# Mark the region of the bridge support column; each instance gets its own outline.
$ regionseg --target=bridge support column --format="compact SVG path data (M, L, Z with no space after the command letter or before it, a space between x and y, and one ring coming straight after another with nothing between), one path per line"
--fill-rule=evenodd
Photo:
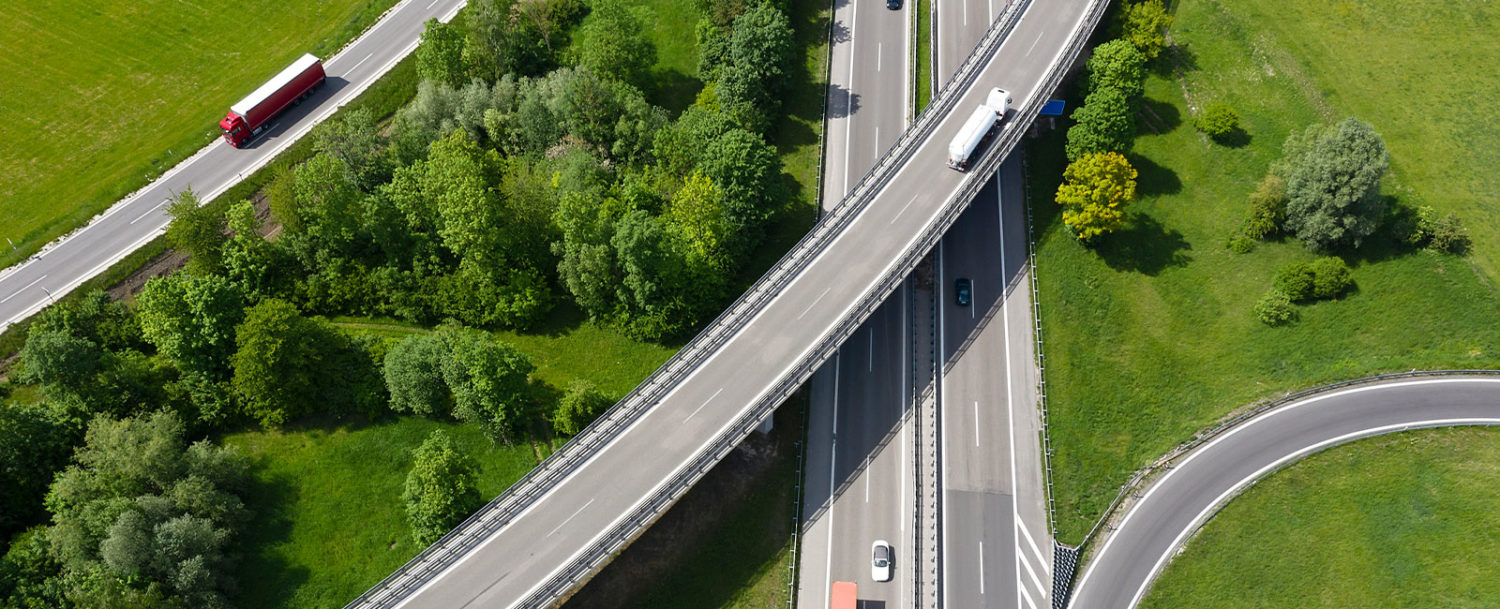
M760 424L757 429L760 433L769 435L773 429L775 411L772 411Z

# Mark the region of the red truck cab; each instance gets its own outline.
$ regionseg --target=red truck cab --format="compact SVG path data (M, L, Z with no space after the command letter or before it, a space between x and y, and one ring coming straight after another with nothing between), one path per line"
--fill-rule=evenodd
M219 123L224 139L232 146L240 148L267 128L270 120L282 111L306 96L309 92L327 79L321 60L309 54L305 54L241 101L232 106L229 113Z

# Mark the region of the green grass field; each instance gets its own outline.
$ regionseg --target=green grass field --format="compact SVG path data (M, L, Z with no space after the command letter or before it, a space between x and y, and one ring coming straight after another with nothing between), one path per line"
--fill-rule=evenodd
M1358 289L1340 300L1299 307L1301 319L1288 327L1267 328L1250 311L1282 265L1315 257L1295 241L1261 243L1249 254L1233 254L1223 245L1245 216L1245 198L1279 153L1286 133L1320 120L1354 114L1374 121L1390 142L1394 170L1385 190L1405 203L1438 204L1442 197L1408 167L1458 161L1435 152L1451 145L1493 149L1498 137L1461 129L1461 119L1432 130L1426 141L1406 140L1388 112L1372 112L1332 94L1351 73L1346 66L1320 54L1302 55L1303 37L1328 31L1281 30L1291 21L1318 21L1308 11L1338 12L1341 5L1306 3L1282 11L1252 12L1247 6L1271 6L1257 0L1184 0L1177 4L1173 38L1187 50L1180 78L1156 75L1147 82L1147 99L1131 161L1140 172L1140 200L1132 204L1132 226L1090 250L1079 245L1062 226L1052 199L1063 165L1060 130L1030 146L1030 188L1037 225L1037 261L1060 540L1077 544L1131 473L1239 406L1303 387L1382 372L1424 368L1500 367L1500 296L1469 259L1404 250L1382 236L1349 258ZM1234 149L1213 143L1192 129L1188 97L1196 108L1213 100L1227 101L1244 116L1248 142ZM1411 107L1412 86L1367 90L1367 107ZM1326 44L1358 55L1368 32L1334 28ZM1392 62L1382 78L1419 80L1420 63ZM1463 212L1478 242L1484 239L1478 227L1500 215ZM1464 156L1462 162L1480 163L1489 150ZM1443 39L1447 30L1433 30L1423 38Z
M192 3L146 0L135 2L96 2L77 0L0 3L0 65L6 75L0 93L0 235L15 244L0 256L0 265L14 264L52 239L66 233L218 136L216 124L230 106L304 52L330 53L368 25L396 0L328 0L317 3L213 0Z
M245 557L237 571L240 579L238 606L285 609L341 607L421 551L412 540L401 496L413 451L435 429L445 429L480 465L480 492L486 499L497 495L537 464L530 445L496 446L475 426L442 423L416 417L403 417L396 420L361 426L306 426L275 432L248 432L231 435L223 442L252 456L256 481L246 503L255 515L240 539Z
M1190 607L1202 609L1289 609L1362 607L1409 608L1490 608L1500 605L1500 581L1494 569L1500 562L1500 511L1495 510L1495 489L1500 486L1500 430L1469 428L1411 432L1365 440L1319 454L1263 481L1229 503L1165 570L1141 605L1143 609Z

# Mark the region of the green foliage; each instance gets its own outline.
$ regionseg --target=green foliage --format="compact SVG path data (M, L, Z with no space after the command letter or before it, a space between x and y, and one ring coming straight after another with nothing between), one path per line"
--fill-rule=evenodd
M244 317L244 302L241 288L218 276L202 276L180 273L148 281L137 298L137 312L144 338L185 372L197 372L219 380L228 377L228 360L234 349L234 329Z
M620 273L611 241L615 231L615 223L623 213L622 203L612 197L599 200L580 192L568 192L563 195L553 216L553 220L562 233L561 238L552 244L553 253L559 257L558 273L564 285L577 304L593 318L605 317L613 314L619 301L616 291L620 281Z
M494 440L508 440L525 431L525 425L531 422L535 414L529 387L529 374L536 369L528 357L509 344L497 341L482 331L449 324L439 328L438 334L449 350L442 367L443 378L453 396L453 414L456 419L480 424Z
M220 251L223 241L223 219L219 212L213 208L203 206L195 194L189 189L175 194L170 200L166 209L171 219L166 231L166 238L173 247L189 255L188 269L201 275L218 272L222 268Z
M1258 300L1253 307L1253 311L1258 319L1263 323L1269 326L1279 326L1296 320L1298 316L1296 309L1293 305L1290 297L1284 292L1278 289L1271 289Z
M1328 256L1320 258L1311 263L1310 267L1315 277L1311 296L1315 299L1334 299L1343 295L1353 284L1351 272L1347 264L1341 258Z
M1173 16L1167 12L1162 0L1144 0L1125 5L1123 34L1125 39L1137 48L1147 61L1154 60L1166 45L1165 32L1173 23Z
M1414 221L1410 221L1407 228L1398 229L1404 241L1413 246L1426 247L1432 250L1457 254L1464 254L1470 246L1470 239L1457 214L1452 212L1445 216L1441 216L1431 206L1421 206L1415 212Z
M1196 128L1212 138L1219 140L1234 133L1240 129L1241 120L1239 114L1229 105L1220 101L1216 101L1209 104L1200 116L1195 117L1194 124Z
M1071 117L1076 123L1068 129L1066 153L1071 162L1089 154L1111 152L1124 153L1130 150L1135 132L1133 113L1130 101L1123 92L1113 88L1099 88L1088 95L1083 106L1074 111Z
M245 320L236 329L238 350L234 356L233 388L243 412L266 428L278 427L288 421L317 412L346 413L355 410L375 415L383 398L375 366L366 350L323 321L303 318L292 303L273 298L263 300L245 311Z
M553 427L559 433L567 435L576 435L611 407L616 402L603 393L591 382L578 378L569 385L566 393L560 401L552 418Z
M1107 88L1112 88L1124 94L1125 98L1134 102L1142 97L1144 89L1146 58L1128 41L1117 39L1101 44L1094 48L1092 56L1088 60L1086 66L1087 81L1086 90L1092 92Z
M1243 223L1242 232L1246 237L1256 240L1263 240L1279 233L1286 217L1286 199L1284 181L1276 174L1267 174L1261 181L1249 197L1249 212Z
M442 369L449 355L448 350L441 337L433 334L416 334L403 339L388 351L384 360L383 372L390 399L390 408L397 413L410 413L432 417L446 417L452 413L452 397L444 382Z
M566 3L553 0L518 2L511 0L476 0L467 4L465 11L466 35L463 56L471 77L493 82L508 74L535 75L550 69L554 63L554 50L564 33L557 18L571 19L571 15L562 14L558 7Z
M604 77L643 87L648 84L650 68L656 63L656 51L647 26L655 20L650 8L619 0L592 0L590 13L583 21L578 31L579 43L579 64Z
M1379 193L1380 181L1390 162L1383 142L1371 125L1352 117L1332 126L1315 125L1288 138L1284 147L1285 156L1273 169L1285 179L1287 199L1287 228L1311 250L1326 250L1337 247L1358 247L1364 238L1375 232L1385 212L1386 203Z
M34 609L67 607L65 596L66 586L60 577L61 565L50 557L48 551L49 543L46 536L46 526L37 526L19 534L10 540L9 549L0 559L0 606L9 609Z
M171 413L161 412L147 417L120 420L98 419L89 426L83 447L75 455L76 464L58 475L46 500L55 522L48 534L53 554L70 584L69 597L116 599L169 592L187 606L211 608L230 607L227 596L232 580L230 544L247 513L240 498L248 477L248 462L238 454L203 441L185 446L181 422ZM80 606L90 606L90 602L74 601Z
M729 247L742 233L738 230L722 193L715 183L700 171L689 176L673 196L663 214L669 234L693 260L721 271L731 269L734 261Z
M742 240L733 250L740 254L759 243L765 222L773 212L777 202L784 199L780 181L781 161L775 150L758 135L741 129L731 129L713 141L704 152L701 164L702 171L722 193L729 220L734 226Z
M439 430L433 432L413 454L413 466L406 479L403 496L414 539L418 545L426 546L438 540L454 526L460 523L483 504L477 485L477 465L472 458L460 452L448 435Z
M370 192L378 185L388 180L390 176L389 158L384 154L384 142L376 116L367 107L358 107L330 118L316 127L313 133L313 148L315 153L339 160L347 173L348 182L352 183L362 192Z
M788 65L794 48L794 34L788 17L770 3L756 3L735 18L728 32L721 26L700 26L700 77L715 84L715 91L723 109L744 127L757 131L763 130L771 118L779 112L781 95L788 83Z
M1137 172L1122 155L1114 152L1088 154L1069 164L1064 172L1064 183L1057 189L1056 200L1063 208L1063 221L1080 241L1088 242L1102 235L1119 230L1125 223L1124 205L1135 198Z
M0 405L0 539L7 539L14 533L27 526L45 521L42 499L54 474L67 463L74 435L41 408L10 403ZM4 586L0 583L0 599L4 599Z
M443 23L435 19L429 19L425 22L419 45L415 51L418 73L423 80L438 82L453 86L459 86L466 80L467 70L463 59L465 40L463 32L453 25Z
M1315 288L1317 277L1316 272L1310 263L1302 262L1295 262L1282 267L1278 272L1274 280L1274 290L1287 296L1290 300L1300 302L1314 300Z
M100 352L97 344L85 338L79 337L64 328L33 328L19 356L23 367L19 380L42 385L44 391L52 396L74 395L100 370Z

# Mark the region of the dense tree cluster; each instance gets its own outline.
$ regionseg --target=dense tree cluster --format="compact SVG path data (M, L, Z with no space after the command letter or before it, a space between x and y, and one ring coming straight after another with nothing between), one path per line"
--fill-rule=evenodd
M531 394L529 375L535 368L529 358L510 344L494 340L486 332L445 323L434 333L409 336L393 346L385 356L385 382L390 395L390 406L393 411L478 423L495 439L507 439L525 431L524 426L535 418L535 400Z

